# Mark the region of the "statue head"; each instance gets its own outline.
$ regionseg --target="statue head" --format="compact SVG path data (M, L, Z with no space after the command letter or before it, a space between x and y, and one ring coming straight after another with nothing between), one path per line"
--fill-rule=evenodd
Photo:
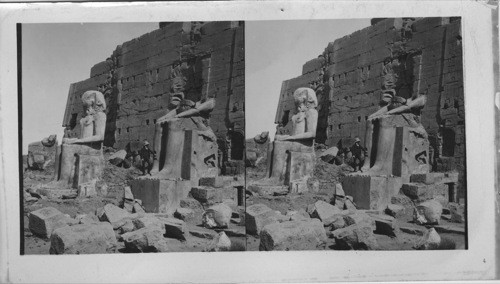
M304 111L308 109L315 108L316 108L318 104L316 95L314 91L310 88L307 88L303 87L305 88L300 88L296 89L293 95L295 103L296 106L298 111Z
M86 91L82 96L82 101L84 108L87 112L95 113L96 112L104 112L106 108L106 102L104 96L101 92L93 90L89 90L91 91Z

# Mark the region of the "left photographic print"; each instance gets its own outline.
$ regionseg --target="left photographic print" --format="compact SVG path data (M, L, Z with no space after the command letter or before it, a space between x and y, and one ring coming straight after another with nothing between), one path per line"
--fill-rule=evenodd
M244 157L245 138L244 107L245 82L244 22L230 22L88 23L18 24L18 54L20 86L19 92L21 119L19 134L22 142L21 187L21 254L102 254L113 253L213 251L242 251L246 249L244 215L245 208L244 187L245 178Z

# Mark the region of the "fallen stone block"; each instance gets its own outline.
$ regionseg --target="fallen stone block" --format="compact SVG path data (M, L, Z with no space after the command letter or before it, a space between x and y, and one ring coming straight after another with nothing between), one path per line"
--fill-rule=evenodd
M293 180L289 182L289 193L296 194L300 193L307 192L309 191L308 184L306 179L300 179L296 180Z
M127 154L126 150L119 150L109 157L108 161L113 165L116 166L120 166L120 164L124 161Z
M209 187L205 187L199 186L201 187L193 187L190 192L191 196L195 199L199 201L201 203L210 204L214 204L222 202L222 195L220 190L215 188Z
M395 218L391 216L380 214L368 214L369 216L375 220L376 228L374 232L376 234L386 235L391 237L395 237L396 236L395 232L396 228L394 224L394 220Z
M401 232L403 232L409 234L423 236L427 230L426 231L425 227L409 226L400 226L399 228Z
M247 190L258 195L264 196L267 195L276 196L285 195L289 193L289 189L288 186L280 185L270 185L252 184L247 187Z
M174 217L181 220L185 221L192 218L194 215L194 211L188 208L178 208L174 214Z
M199 185L202 186L206 186L210 187L219 188L224 187L224 181L223 177L217 176L215 177L201 177L199 180Z
M167 240L163 236L164 231L158 227L146 227L138 230L126 233L121 236L123 239L125 246L128 251L135 252L164 252L168 251L168 244Z
M259 235L263 227L269 224L279 222L275 212L271 209L263 204L254 204L246 208L245 218L246 226L247 233L253 235Z
M112 227L109 223L100 223L98 224L82 224L64 227L56 229L51 236L50 254L90 254L113 253L116 249L116 241L115 234Z
M430 228L418 242L414 247L416 249L421 249L425 250L434 249L438 248L441 242L441 238L434 228Z
M397 176L369 176L360 174L362 175L348 175L343 179L342 184L343 189L346 195L352 196L357 208L362 209L366 209L381 210L385 209L390 202L391 198L399 192L403 182L402 178Z
M344 215L344 220L346 224L346 226L356 225L361 226L366 225L372 229L372 231L376 230L376 223L374 219L367 214L361 211L357 211L354 213L348 213Z
M397 218L404 215L405 213L405 207L401 206L403 205L393 204L389 204L385 210L385 213L395 218Z
M465 207L463 204L453 203L449 203L448 206L451 214L451 218L450 221L452 222L461 223L465 223Z
M120 222L120 226L115 230L118 230L120 234L122 234L136 230L135 224L134 223L132 219L128 219L128 218L126 219L122 219ZM114 227L113 229L115 229Z
M169 238L173 238L181 240L185 240L185 235L184 237L185 229L185 223L184 221L173 218L166 218L162 220L164 224L165 228L165 237Z
M133 197L142 201L142 205L146 212L158 213L159 212L173 214L178 207L180 207L180 200L187 197L192 187L192 182L189 180L171 180L142 177L130 181L129 183L133 194Z
M76 215L75 220L80 224L97 224L101 221L96 217L98 216L87 214Z
M180 200L180 207L183 208L188 208L194 210L203 210L202 204L197 200L193 198L184 198Z
M307 220L311 219L309 214L303 209L298 210L300 211L288 211L286 214L290 221Z
M313 209L311 214L309 215L313 218L317 218L321 220L322 221L327 219L337 214L341 214L341 210L335 206L321 200L320 200L315 203L314 204L314 209Z
M144 216L133 220L133 223L135 227L135 229L150 228L154 227L161 228L163 231L164 224L163 222L164 218L159 217L149 214ZM169 217L164 217L167 218Z
M327 238L322 222L316 219L309 220L302 220L279 223L269 224L265 226L260 233L260 241L259 250L263 251L282 250L314 250L320 248L326 242Z
M103 207L98 209L96 213L96 214L100 221L114 223L115 223L125 218L129 218L130 216L129 212L116 206L116 205L111 204L107 204Z
M437 225L433 227L438 233L449 233L465 235L465 228L463 225L455 224L449 224L443 225L445 224L441 225Z
M418 205L415 210L415 215L416 217L414 221L418 224L439 224L439 220L441 219L441 216L443 208L441 204L438 201L434 200L428 200ZM419 219L418 216L423 216L425 219L424 223L423 220Z
M365 250L375 250L379 248L377 241L373 233L372 227L366 224L359 225L355 224L350 226L333 231L333 237L335 240L337 246L342 249Z
M214 252L223 251L229 251L231 247L231 241L227 235L223 232L221 232L217 235L216 235L212 242L211 242L205 250L206 251L216 251Z
M444 173L443 179L440 181L443 183L457 183L458 181L459 173L457 172L446 172L448 173Z
M32 233L43 238L48 238L52 233L55 229L66 226L72 222L71 218L58 210L52 207L44 207L46 208L39 209L35 211L30 212L29 217L29 228Z
M409 197L413 200L418 202L419 201L423 201L431 199L437 196L441 196L448 197L448 186L442 183L438 184L411 183L406 183L402 186L401 190L405 195Z
M323 223L325 227L330 227L330 230L334 230L342 228L346 226L345 219L344 221L344 216L340 214L336 214L336 215L330 217L324 220Z
M187 224L186 227L187 231L193 236L200 238L209 239L214 239L217 234L215 231L201 227L193 225Z
M133 205L133 213L146 213L144 208L141 203L142 202L138 202L137 199L136 199Z
M336 146L330 148L325 151L320 155L320 159L325 162L329 163L333 163L334 158L337 156L339 150Z
M232 210L227 204L221 203L208 208L203 214L202 219L203 227L210 228L220 228L228 226L230 222L232 214Z
M436 177L435 173L420 173L418 174L412 174L410 177L410 182L413 183L421 183L426 184L428 185L433 184L441 179L443 175L437 175L438 178L436 180L435 176Z

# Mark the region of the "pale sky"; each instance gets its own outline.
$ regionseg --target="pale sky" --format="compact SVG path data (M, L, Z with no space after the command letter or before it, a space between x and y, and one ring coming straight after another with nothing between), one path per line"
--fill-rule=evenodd
M27 145L32 142L36 142L52 134L57 134L59 143L61 142L63 135L62 123L70 84L89 78L91 66L108 58L118 45L158 28L158 23L89 23L85 24L73 23L60 23L56 24L22 24L22 46L23 126L23 154L27 154Z
M245 21L245 32L246 96L245 106L246 130L246 137L251 138L263 131L269 131L273 138L276 128L274 120L282 83L284 81L301 75L303 64L321 54L330 42L370 25L370 19L349 19L347 20L305 20L283 21Z
M106 59L115 50L116 46L158 28L158 23L61 23L57 24L23 24L22 29L23 93L23 154L27 154L27 144L37 141L56 133L60 144L63 136L62 122L70 84L88 78L93 65ZM350 20L316 20L278 21L249 21L245 22L246 106L246 137L250 138L264 131L269 131L272 137L275 131L274 118L280 92L282 81L301 75L303 63L320 55L329 42L370 25L369 19Z

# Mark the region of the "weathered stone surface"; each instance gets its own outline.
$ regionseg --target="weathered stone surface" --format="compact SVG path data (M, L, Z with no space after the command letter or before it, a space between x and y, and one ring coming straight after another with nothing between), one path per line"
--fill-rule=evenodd
M86 183L90 181L100 179L103 172L104 164L104 158L102 150L101 143L95 142L97 143L81 144L61 144L61 151L60 162L55 164L60 168L55 171L59 173L59 175L57 180L64 184L76 189L78 189L78 185Z
M402 185L402 192L413 200L418 201L423 201L431 199L437 196L444 196L447 200L448 194L448 185L441 183L435 184L413 183L407 183Z
M337 155L339 150L336 146L330 148L325 151L320 155L320 159L328 163L333 163L334 161L334 159Z
M207 186L211 187L220 188L224 186L224 181L223 177L217 176L215 177L201 177L199 180L199 185L202 186Z
M79 183L78 186L78 197L92 197L97 196L96 185L96 180L91 180L91 181L84 183Z
M133 220L133 223L136 229L138 229L156 227L163 229L164 225L163 218L148 214L144 216L137 218Z
M359 210L354 213L349 213L345 215L344 216L344 220L347 226L355 225L364 226L366 225L372 229L372 231L376 230L376 223L374 219L367 214Z
M310 215L312 218L317 218L323 222L328 219L334 216L341 213L341 210L335 206L332 205L324 201L320 200L314 204L314 209L312 209L312 211Z
M193 198L184 198L180 200L180 207L183 208L188 208L194 210L203 209L201 203L197 200Z
M252 184L247 187L249 191L257 194L262 196L269 195L274 196L285 195L289 193L289 188L288 186L280 185L276 185L256 184Z
M426 249L424 250L431 249L436 249L439 245L441 242L441 238L434 228L430 228L418 242L415 246L416 249Z
M36 142L28 144L28 150L27 163L28 169L40 170L44 170L49 164L54 164L57 159L58 148L57 135L51 135L45 138L41 141Z
M191 235L195 237L207 239L213 239L218 234L213 230L207 229L203 227L196 226L188 224L187 224L186 228L190 235Z
M161 220L163 221L165 228L165 237L178 239L181 240L185 240L185 236L184 235L186 230L185 229L185 223L184 221L173 218L166 218Z
M376 228L374 232L376 234L380 234L387 235L393 237L395 236L395 233L396 227L394 223L394 217L382 214L368 214L369 216L375 220Z
M191 188L191 181L187 180L166 180L154 178L138 178L129 182L134 198L142 200L142 205L146 212L156 213L160 212L173 214L178 207L180 207L180 201L182 198L186 198Z
M106 221L111 223L115 223L125 218L129 218L130 216L129 212L116 206L117 205L110 204L106 204L103 208L99 208L96 213L96 214L100 221Z
M80 224L96 224L100 222L96 215L90 214L82 214L76 216L75 219Z
M461 223L465 223L465 206L462 204L453 203L449 203L448 205L451 215L451 222Z
M231 241L227 235L223 232L220 232L220 233L216 235L205 251L216 251L214 252L223 251L228 251L231 247Z
M109 157L108 161L113 165L118 166L124 161L127 154L126 150L119 150Z
M51 241L50 254L87 254L110 253L115 252L116 246L116 238L112 226L108 223L101 223L97 224L82 224L64 227L56 229L51 236Z
M314 152L302 152L290 151L289 153L287 165L287 172L285 176L285 184L289 184L294 181L301 180L307 180L307 178L311 176L314 168L316 155L315 157Z
M353 197L358 209L364 209L383 210L390 202L392 197L397 195L402 185L402 180L400 177L390 176L379 176L357 175L352 175L344 178L342 182L342 186L345 194Z
M330 227L330 230L334 230L342 228L346 226L346 223L344 219L344 216L340 214L336 214L322 221L325 227Z
M179 219L185 221L193 217L194 213L193 210L192 210L188 208L178 208L174 214L174 217Z
M232 214L232 209L228 205L224 203L220 203L209 208L203 213L203 224L206 228L210 228L227 227L230 222Z
M302 220L271 224L265 226L260 233L260 241L259 250L263 251L280 250L314 250L319 248L323 245L327 238L323 225L320 220L314 219L309 220Z
M393 217L397 218L404 215L405 213L405 207L401 206L403 205L393 204L389 204L385 210L385 213Z
M379 246L373 233L372 227L366 224L356 224L343 228L333 231L333 236L336 242L337 246L343 249L366 250L375 250L379 248Z
M133 205L133 213L146 213L145 209L144 208L141 203L143 202L138 202L137 199L136 199Z
M416 214L415 222L419 223L420 224L439 224L443 208L441 204L438 201L434 200L428 200L418 205L415 210L415 216ZM425 217L422 220L421 217ZM418 217L421 216L420 218Z
M248 234L255 235L259 235L263 227L269 224L278 222L278 219L276 215L276 212L271 209L263 204L254 204L246 208L245 218L246 226L246 230Z
M30 212L29 217L29 228L32 233L39 236L44 238L48 238L55 229L66 226L71 222L71 218L58 210L52 207L44 207L46 208L39 209L35 211Z
M220 190L212 187L198 186L200 187L193 187L190 192L191 196L195 199L202 203L214 204L222 202L222 195Z
M168 243L163 235L164 231L158 227L145 227L138 230L123 234L122 236L125 246L128 251L135 252L163 252L168 251Z

